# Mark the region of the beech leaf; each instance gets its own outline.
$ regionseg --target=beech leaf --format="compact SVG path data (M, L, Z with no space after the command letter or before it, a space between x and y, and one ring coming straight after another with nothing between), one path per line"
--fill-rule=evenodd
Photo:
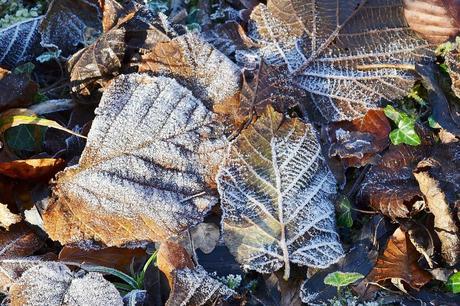
M227 158L218 175L218 183L223 213L223 227L225 243L236 258L246 269L256 270L261 273L271 273L284 266L284 278L289 278L291 262L312 267L324 268L338 261L343 252L335 226L335 217L332 199L336 192L336 182L321 153L321 149L312 126L303 122L299 119L287 119L283 121L283 116L270 108L252 125L241 133L232 144Z
M194 97L191 92L170 78L133 74L115 78L104 93L88 136L88 141L78 166L68 168L58 176L51 203L44 215L45 228L50 236L64 244L93 238L111 246L119 246L130 241L150 240L157 241L176 235L193 225L200 223L207 212L217 201L214 178L227 146L227 142L219 118Z
M401 0L382 1L378 0L328 1L312 1L308 3L296 0L275 1L271 0L266 5L260 4L252 11L248 35L258 44L263 46L257 52L271 66L285 66L292 83L305 91L305 95L299 96L297 103L309 112L310 117L318 121L327 121L350 120L364 115L369 109L377 107L383 101L389 101L405 96L415 80L415 62L429 59L432 55L431 46L425 41L420 39L409 29L403 15Z

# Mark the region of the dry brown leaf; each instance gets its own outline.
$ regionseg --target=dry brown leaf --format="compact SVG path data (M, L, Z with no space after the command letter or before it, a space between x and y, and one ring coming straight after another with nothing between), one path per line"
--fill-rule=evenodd
M190 255L185 248L174 242L166 241L161 243L157 256L157 265L159 269L165 274L168 280L170 287L172 288L174 281L172 273L174 270L187 268L194 269L195 265L192 260Z
M230 56L234 54L236 50L243 49L251 48L257 46L246 34L242 26L238 23L234 21L227 21L226 23L220 24L215 25L214 28L203 33L204 39L216 47L220 51L225 55Z
M69 168L58 176L50 204L44 215L45 228L52 239L59 240L64 244L90 239L99 240L109 246L120 246L131 241L151 240L158 241L174 236L201 222L208 211L218 201L215 190L215 176L228 144L219 117L208 109L185 88L172 79L136 74L132 74L116 78L104 93L91 129L86 146L78 166Z
M433 43L439 44L457 35L460 31L460 3L455 0L404 0L404 15L411 28L424 38Z
M421 208L417 202L423 200L423 196L412 173L418 161L424 158L428 153L428 148L425 146L413 147L405 145L399 145L397 146L392 146L384 155L379 163L371 168L367 174L361 186L358 196L358 202L362 205L369 206L387 216L393 219L400 218L406 218L413 214L418 212Z
M44 242L39 236L24 223L18 223L11 226L8 231L0 230L0 259L5 259L15 257L28 256L32 254L43 246Z
M99 5L101 9L102 13L102 21L103 33L107 32L118 24L121 19L122 19L131 13L133 13L135 9L133 5L127 4L123 5L119 3L115 0L99 0Z
M390 123L382 110L369 110L363 117L350 121L344 121L333 123L327 126L328 139L331 144L329 148L329 156L339 158L345 168L352 167L358 167L363 166L374 161L376 154L384 150L389 144L389 140L388 136L391 131L391 127Z
M19 107L24 107L29 105L34 102L35 96L38 90L38 85L29 78L31 77L26 74L17 74L11 73L4 69L0 68L0 112L7 109Z
M412 244L407 234L406 234L399 227L390 238L383 254L378 259L373 269L366 278L368 282L379 282L392 279L402 280L411 287L415 289L419 289L431 280L431 274L419 267L418 262L420 255Z
M14 179L29 180L48 179L52 177L58 172L64 169L66 163L64 159L46 158L41 159L17 160L9 162L0 162L0 174L1 174Z
M21 216L12 213L9 209L7 205L3 204L0 203L0 227L5 229L8 230L11 225L18 223L22 220Z
M97 249L85 249L74 246L64 246L60 252L58 258L59 261L64 262L69 262L101 266L113 268L126 273L130 273L130 266L144 261L147 255L144 249L140 248L121 248L113 247Z
M56 306L63 305L73 306L82 305L97 305L110 306L123 305L122 299L118 291L113 284L104 279L102 274L91 272L81 276L71 271L63 264L52 262L46 262L35 266L25 271L22 275L10 288L9 295L11 306L16 306L31 305L29 306L42 305Z

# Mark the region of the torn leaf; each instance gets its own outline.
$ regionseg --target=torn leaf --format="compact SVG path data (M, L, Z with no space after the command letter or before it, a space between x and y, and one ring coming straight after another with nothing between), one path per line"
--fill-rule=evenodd
M109 246L119 246L130 241L150 240L157 241L176 235L193 225L200 223L207 212L218 200L213 190L215 186L214 177L226 148L227 142L218 116L210 111L185 88L172 79L135 74L114 79L104 93L89 135L87 145L78 166L68 168L58 176L50 204L44 215L45 228L50 236L64 244L89 239L99 240Z
M219 190L223 212L223 222L224 240L232 253L245 269L255 270L261 273L270 273L278 270L284 266L285 279L289 278L291 262L310 267L324 268L338 261L343 253L342 247L336 229L334 207L332 200L336 192L336 182L325 162L315 132L310 124L303 123L300 119L285 119L270 107L254 124L243 130L232 144L226 161L218 175Z

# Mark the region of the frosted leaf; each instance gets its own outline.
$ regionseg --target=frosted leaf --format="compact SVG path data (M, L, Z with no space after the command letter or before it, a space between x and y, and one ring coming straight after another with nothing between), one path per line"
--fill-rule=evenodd
M81 305L115 305L123 305L122 299L114 285L104 279L100 273L89 273L80 278L64 265L59 263L52 262L48 262L33 267L26 271L22 275L10 288L9 296L13 305L47 306L62 305L74 306Z
M285 65L293 82L306 91L306 96L299 96L299 102L315 120L324 121L350 120L364 115L368 109L377 107L381 101L387 101L404 96L415 80L414 63L431 57L431 46L425 41L420 39L408 28L402 12L402 4L400 0L311 1L307 3L299 0L268 1L268 6L261 4L254 9L249 27L249 36L263 47L258 51L268 64L277 66Z
M250 48L255 46L251 39L248 38L243 28L240 24L235 21L229 21L223 24L217 24L211 29L203 33L203 36L206 41L210 43L214 46L224 54L228 56L234 54L236 50L241 49Z
M58 176L51 203L44 216L45 227L49 236L64 244L89 239L99 240L110 246L121 245L130 241L161 240L177 234L191 226L200 223L210 207L218 201L213 190L215 173L221 161L227 144L222 125L215 114L210 111L185 88L172 79L135 74L115 78L104 93L89 135L87 145L77 166L69 168Z
M46 258L44 260L42 257L34 256L29 257L24 257L8 259L4 259L0 260L0 290L2 293L6 293L10 285L15 281L27 270L35 266L43 263Z
M41 24L40 28L42 35L42 45L45 47L54 47L62 51L64 56L68 56L72 54L81 47L89 44L102 30L102 25L100 8L97 0L54 0L50 5L48 10Z
M40 54L41 48L40 43L41 37L39 31L39 26L42 18L41 16L36 18L30 19L13 25L0 31L0 66L10 69L28 61L35 59L35 56Z
M262 273L271 273L285 266L285 278L289 277L290 262L313 267L323 268L338 261L343 252L335 226L334 206L331 198L336 194L336 182L321 153L321 149L312 126L297 119L287 119L283 121L283 116L269 107L256 123L243 131L231 145L229 155L218 175L218 187L222 202L224 239L231 252L244 267Z
M193 269L187 268L173 271L174 283L169 298L166 304L168 306L187 306L216 305L217 302L230 298L233 295L237 293L230 289L218 280L210 276L200 265Z
M11 225L19 223L22 219L20 215L12 213L9 209L7 205L0 203L0 228L4 228L4 229L8 230Z
M11 225L8 230L0 230L0 259L4 259L14 257L27 256L32 254L43 246L44 242L25 222L21 222L16 224Z

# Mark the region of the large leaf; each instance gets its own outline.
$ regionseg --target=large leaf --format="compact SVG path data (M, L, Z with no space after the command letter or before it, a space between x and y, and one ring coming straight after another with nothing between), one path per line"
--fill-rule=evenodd
M176 234L201 221L206 213L218 200L210 188L215 186L214 177L226 147L226 142L219 119L187 90L171 79L163 77L154 78L144 75L133 74L115 79L105 91L88 137L87 145L78 166L70 168L59 175L51 204L44 215L45 227L51 237L65 243L91 238L101 241L110 246L120 245L129 241L142 240L160 240Z
M12 305L105 305L109 306L123 305L122 299L115 286L103 278L102 274L91 272L81 277L76 272L75 274L63 264L50 262L37 265L24 272L20 278L12 285L9 293L9 297Z
M232 144L229 155L218 176L219 190L222 202L224 238L227 246L244 268L266 273L274 272L284 266L286 279L290 276L290 262L308 266L324 268L337 261L343 252L335 226L334 204L330 201L336 191L335 180L322 157L321 149L312 126L297 119L287 119L283 121L283 116L270 107L254 124L242 132Z
M35 58L42 50L40 45L41 37L39 31L39 27L42 17L38 17L18 23L0 31L0 66L10 69Z
M428 43L418 38L408 27L404 19L401 0L395 0L311 1L307 3L297 0L283 0L279 1L268 1L267 5L260 4L252 11L249 36L263 46L258 52L269 65L284 66L295 86L299 87L306 91L307 100L304 96L299 96L297 103L309 111L312 119L325 121L354 119L365 114L369 108L377 107L380 101L388 101L405 95L415 80L414 65L416 61L425 59L431 53Z

